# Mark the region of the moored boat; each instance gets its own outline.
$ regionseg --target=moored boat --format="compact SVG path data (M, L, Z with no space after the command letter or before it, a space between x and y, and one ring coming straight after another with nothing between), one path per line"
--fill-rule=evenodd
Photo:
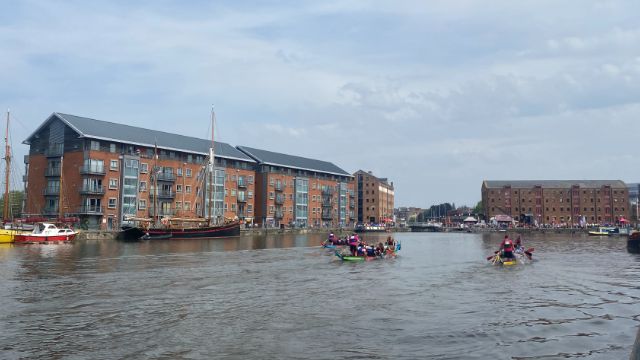
M23 244L34 243L68 242L74 240L77 234L73 229L67 228L58 228L54 223L37 223L31 233L15 234L15 243L21 243Z
M612 232L616 232L616 228L612 227L598 227L598 229L596 230L590 231L587 233L591 236L609 236Z
M154 212L152 218L146 218L124 217L128 224L122 227L118 235L119 239L127 241L136 241L145 237L149 239L172 239L176 240L185 239L234 237L240 235L240 221L236 219L223 218L223 212L221 208L214 209L215 196L212 184L215 184L214 178L216 177L217 170L215 165L214 142L213 130L215 125L215 114L212 109L211 118L212 137L208 156L202 169L201 174L196 177L201 182L194 187L207 189L207 191L202 191L197 200L201 202L204 213L194 217L185 216L181 217L161 217L158 213L158 175L162 173L157 163L158 156L156 147L154 157L156 161L151 172L149 181L154 184L153 198Z

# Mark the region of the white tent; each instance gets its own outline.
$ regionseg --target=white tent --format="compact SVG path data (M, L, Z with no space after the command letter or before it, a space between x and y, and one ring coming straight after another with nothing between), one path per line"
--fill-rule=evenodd
M475 217L470 216L466 218L462 221L465 223L477 223L477 219L473 218Z

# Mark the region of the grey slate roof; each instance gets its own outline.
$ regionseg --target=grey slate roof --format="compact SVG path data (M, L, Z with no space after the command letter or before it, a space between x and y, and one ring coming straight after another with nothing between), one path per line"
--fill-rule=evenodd
M198 153L208 156L211 140L202 139L122 124L82 117L60 113L53 113L32 135L22 143L29 144L32 137L43 127L55 118L59 119L76 131L81 137L134 144L147 147L153 147L157 144L158 148L162 149ZM241 160L249 162L255 162L252 158L230 145L226 143L215 141L215 157Z
M307 170L351 177L351 175L331 162L329 162L301 157L264 150L243 146L237 146L237 148L253 158L260 164L279 166L298 169Z
M514 180L510 181L506 180L485 180L483 183L486 188L501 188L505 186L510 186L513 188L518 188L529 189L535 186L541 186L544 188L570 188L574 185L579 185L580 188L599 188L603 186L608 185L614 188L626 188L626 184L620 180Z

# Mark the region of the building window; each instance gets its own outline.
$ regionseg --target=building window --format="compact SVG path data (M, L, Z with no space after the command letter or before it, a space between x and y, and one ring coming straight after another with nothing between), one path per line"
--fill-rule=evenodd
M115 179L111 178L110 180L109 178L109 189L117 189L118 185L118 179Z
M188 194L192 193L191 192L191 187L190 185L186 185L185 188L185 192ZM185 205L186 207L186 202Z
M275 206L271 205L269 207L269 214L273 214L274 212L274 207Z
M274 199L274 192L269 192L269 199Z
M147 182L145 181L140 181L139 186L139 191L142 192L146 191L147 189Z
M248 204L247 207L247 213L252 213L252 208L254 207L250 204Z
M236 196L236 191L235 189L231 189L231 196L234 197Z
M184 202L184 210L187 211L191 210L191 203L189 201L185 201L187 202Z
M182 210L182 202L178 201L179 202L176 202L175 206L176 210Z
M231 211L234 212L236 211L236 203L232 203L231 206Z
M112 209L116 207L117 201L117 199L115 198L109 198L108 201L108 208L112 208Z
M140 202L139 203L138 206L139 210L145 210L146 208L146 200L142 199L138 201Z
M183 189L181 184L177 184L176 187L176 192L178 193L182 193L182 189Z
M110 170L117 170L118 168L118 160L111 160L110 163Z
M178 167L176 170L176 175L180 177L183 175L183 171L182 168Z
M269 182L269 186L272 186L273 188L274 184L274 179L272 178L270 178Z
M143 173L147 173L148 171L148 164L146 163L141 163L140 166L140 172Z
M249 198L253 198L253 193L252 191L248 191L247 193L247 197Z
M186 177L192 177L192 170L190 168L186 168L188 169L185 169L185 173Z
M110 146L110 151L111 153L115 153L116 151L116 144L111 143Z
M90 150L100 151L100 145L99 141L92 140L90 143Z
M254 180L254 179L253 175L249 175L248 178L248 184L253 184Z

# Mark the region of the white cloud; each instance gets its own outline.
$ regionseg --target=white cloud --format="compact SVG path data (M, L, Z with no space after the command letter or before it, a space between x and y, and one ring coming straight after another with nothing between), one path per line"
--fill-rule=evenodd
M349 171L368 169L395 182L398 205L429 206L432 202L447 201L472 205L478 198L482 179L537 178L616 178L636 182L634 136L639 131L640 61L637 53L640 31L634 15L640 11L640 4L630 1L504 1L485 3L473 1L401 1L343 1L245 5L232 2L185 4L181 2L143 3L82 2L58 3L38 1L24 2L0 17L0 40L4 50L0 62L0 96L20 121L13 138L23 139L54 110L201 137L207 127L209 106L215 103L219 121L217 136L222 141L329 160ZM26 146L16 151L25 154Z

